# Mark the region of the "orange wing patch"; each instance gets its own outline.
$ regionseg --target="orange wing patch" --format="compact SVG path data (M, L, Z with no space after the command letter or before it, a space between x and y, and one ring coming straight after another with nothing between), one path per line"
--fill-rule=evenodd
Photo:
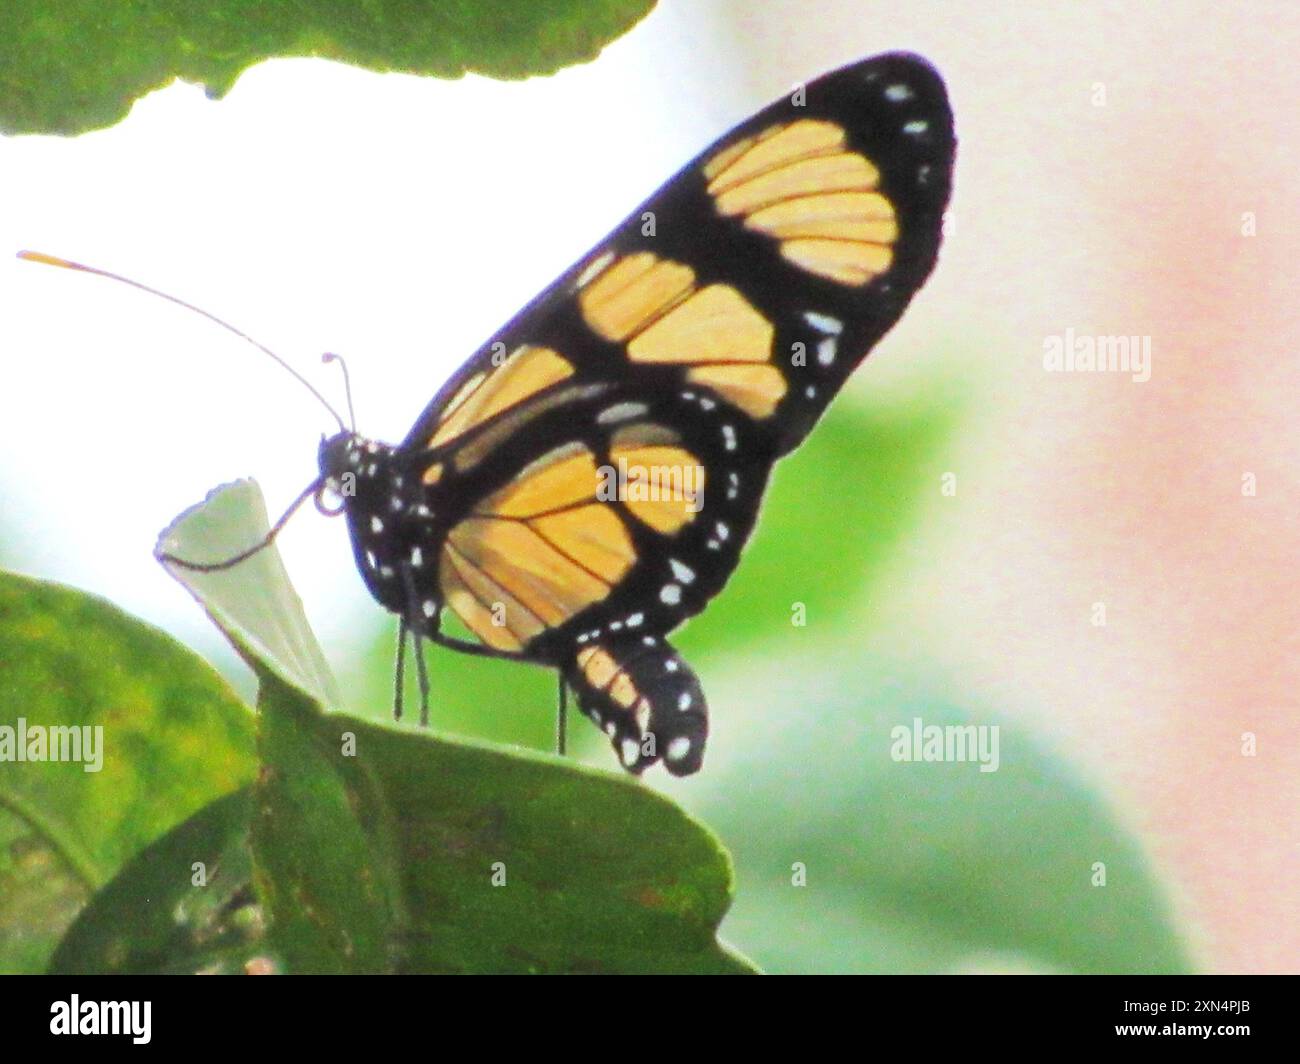
M756 419L770 416L788 388L781 371L771 363L774 333L773 325L731 285L713 284L701 289L694 288L694 273L689 267L642 252L624 257L607 266L581 289L578 302L590 328L608 340L627 341L628 356L634 361L690 364L688 379L709 386Z
M755 365L720 365L696 367L688 371L688 379L717 391L754 418L761 419L771 415L787 390L786 380L777 368L770 364Z
M667 362L766 362L770 356L774 330L772 324L751 305L737 289L728 285L715 284L698 291L657 320L628 343L628 353L634 361Z
M611 459L625 475L623 503L636 517L659 533L673 535L693 519L699 511L706 480L705 469L691 453L654 430L657 426L631 426L616 433L611 444Z
M520 651L526 642L545 628L544 622L449 544L444 547L439 577L446 605L487 645L499 650Z
M579 291L579 302L584 318L592 329L607 340L621 341L640 331L693 290L695 274L689 266L659 258L650 252L641 252L621 258L601 271Z
M509 484L483 501L473 514L452 528L442 555L439 574L445 602L485 644L502 650L519 650L544 629L559 626L581 610L605 598L636 560L635 548L621 517L596 497L600 479L592 451L579 443L559 448L531 463Z
M576 659L586 681L593 689L607 692L617 705L629 710L635 705L643 730L648 722L649 701L642 697L631 677L621 668L609 652L599 647L588 647L578 652Z
M559 510L593 498L598 484L598 476L594 454L581 442L574 442L547 453L525 467L512 482L485 499L475 510L480 513L492 516L526 518L547 511Z
M744 216L745 226L778 239L783 256L807 271L849 286L861 286L889 268L898 234L896 214L891 202L879 192L880 173L865 156L845 149L845 130L834 122L802 118L789 124L773 126L757 137L745 139L717 154L703 169L718 211L726 216Z
M524 345L514 351L494 370L479 374L467 381L448 404L447 411L427 445L432 448L440 446L572 375L574 371L573 366L553 349L539 346Z
M731 285L713 284L697 292L662 316L628 344L629 357L638 361L692 363L695 367L688 372L688 379L712 388L755 418L769 417L787 390L785 378L770 361L774 335L774 326Z

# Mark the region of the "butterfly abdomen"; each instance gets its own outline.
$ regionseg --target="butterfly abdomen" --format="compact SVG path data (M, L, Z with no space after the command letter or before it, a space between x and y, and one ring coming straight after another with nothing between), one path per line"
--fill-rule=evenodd
M565 671L565 682L576 692L580 710L607 734L623 767L638 774L661 759L669 772L679 776L691 775L701 767L708 733L707 707L700 683L680 654L660 637L646 636L635 639L627 638L581 649Z

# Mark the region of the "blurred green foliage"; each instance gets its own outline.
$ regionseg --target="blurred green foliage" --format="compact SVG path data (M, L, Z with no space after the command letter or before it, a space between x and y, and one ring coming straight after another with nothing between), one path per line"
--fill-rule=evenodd
M75 133L112 124L126 115L135 99L178 78L203 84L211 97L224 96L244 69L263 59L279 56L321 56L376 70L456 77L472 72L504 79L551 73L567 65L590 59L649 12L654 0L504 0L446 3L436 0L389 0L361 5L352 0L318 0L312 3L267 3L263 0L232 0L198 4L185 0L61 0L56 4L25 0L7 0L0 8L0 133Z
M142 850L81 910L52 957L47 971L57 974L219 973L240 975L255 958L265 956L264 923L251 888L252 867L249 837L254 797L252 786L222 796Z
M253 775L251 720L215 675L165 638L90 597L13 576L0 583L0 721L107 722L115 755L98 775L69 766L0 766L0 970L39 970L82 905L51 966L60 971L238 971L255 956L286 970L597 971L747 970L747 964L712 938L730 893L727 857L673 805L620 773L597 731L576 719L572 737L597 770L437 739L420 730L319 713L295 688L327 685L274 551L251 568L186 579L261 676L263 719L259 814L239 786ZM1013 969L1158 972L1188 970L1187 959L1139 847L1066 765L1001 720L870 654L873 620L861 601L897 573L896 550L932 497L960 408L934 399L872 412L839 407L776 477L758 533L727 593L681 636L709 691L715 727L705 771L688 781L654 780L719 832L733 855L738 893L723 934L771 972ZM542 669L432 653L437 727L547 749L553 740L554 678ZM896 763L889 755L891 729L919 717L929 724L999 724L1003 741L996 773L965 763ZM170 529L164 541L188 557L255 539L265 516L255 489L242 484ZM391 705L392 636L384 635L354 664L344 689L378 722ZM517 889L493 891L483 881L498 858ZM205 891L196 891L188 876L195 860L213 872ZM804 602L816 626L791 627L790 603ZM359 741L358 757L339 757L345 734ZM1105 864L1106 886L1093 885L1097 862Z
M980 964L1071 971L1184 971L1189 967L1165 903L1135 842L1070 769L998 717L872 656L873 622L861 605L901 578L896 548L936 497L949 448L966 411L948 388L940 388L924 398L865 408L839 403L801 448L778 467L755 537L725 592L675 638L701 676L710 700L714 734L703 772L682 785L651 777L718 831L735 859L740 893L723 933L768 971L935 971ZM430 649L435 729L549 750L554 743L555 680L546 670ZM888 758L890 729L918 717L932 724L999 724L1004 739L999 771L983 775L973 764L896 764ZM393 632L381 619L367 655L348 666L345 688L358 713L386 715L392 699ZM571 747L592 764L615 768L605 738L579 717L571 726ZM792 628L791 603L803 603L815 626ZM791 886L795 861L809 868L808 887ZM1092 887L1094 861L1107 865L1107 887Z
M172 567L259 676L257 771L255 786L220 798L125 862L115 878L95 894L59 946L50 968L61 972L240 971L248 967L298 972L749 972L752 965L717 941L715 931L732 898L731 864L713 836L674 804L633 781L555 758L507 753L321 711L314 693L331 685L274 547L247 564L213 574ZM221 490L174 522L159 542L177 556L197 561L207 549L228 557L266 532L266 514L259 490L246 480ZM61 650L57 623L29 632L21 621L40 609L49 587L16 580L6 651L49 687L48 661ZM152 633L119 614L91 633L96 660L148 690L166 659L123 655L121 648ZM95 678L71 675L49 692L50 719L68 721L86 697L78 682ZM60 837L48 831L49 793L13 810L34 836L58 846ZM104 730L115 770L120 735L129 729L119 713ZM45 783L70 766L32 764L26 775ZM142 713L140 722L185 749L157 720Z
M265 674L260 700L262 773L253 833L256 884L270 923L272 947L292 971L406 971L465 973L744 973L751 967L715 939L716 928L731 900L732 870L716 839L673 804L631 780L582 769L551 757L519 756L320 712L292 688Z
M39 971L79 905L111 879L123 862L152 840L216 798L250 781L254 773L253 716L210 667L164 634L126 616L110 604L83 593L0 572L0 727L102 727L102 770L89 772L79 763L0 761L0 967L0 971Z

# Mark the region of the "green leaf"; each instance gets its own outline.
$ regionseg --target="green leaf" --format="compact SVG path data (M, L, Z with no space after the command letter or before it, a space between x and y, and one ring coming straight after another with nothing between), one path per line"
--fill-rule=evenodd
M7 0L0 12L0 133L75 133L112 124L124 117L135 99L178 78L203 84L212 97L224 96L244 69L259 61L275 56L311 56L333 59L374 70L456 77L472 72L502 79L551 73L567 65L593 59L608 42L625 32L650 11L654 0L399 0L323 0L313 3L268 3L264 0L231 0L200 4L185 0L65 0L55 4L32 0Z
M288 586L263 588L251 610L209 601L202 581L189 586L260 675L259 748L263 764L256 791L252 839L255 890L267 913L271 950L291 972L361 971L742 972L753 967L718 942L714 933L731 899L729 859L710 833L666 799L625 776L584 769L560 759L444 740L413 729L381 726L340 714L321 712L293 666L265 656L281 632L306 626L300 617L269 617L260 604L271 600L293 611L298 603ZM191 535L206 509L247 509L248 521L205 521L214 538L203 545L208 557L230 557L265 532L256 522L265 515L255 486L246 483L221 491L172 530L167 542L198 548ZM262 580L287 580L277 562L262 569ZM221 529L242 528L231 541L221 542Z
M516 754L385 728L341 715L320 715L298 694L270 677L262 701L264 774L253 838L260 892L271 916L275 949L293 971L574 972L744 972L750 966L718 943L714 934L730 900L732 871L714 837L672 803L632 780L566 765L551 757Z
M248 710L209 666L170 638L91 595L11 574L0 575L0 834L0 971L34 971L43 968L58 938L85 900L143 847L213 799L249 782L253 774L253 719ZM20 747L28 758L43 749L48 759L55 733L70 755L87 739L79 760L14 760Z
M240 973L261 956L262 919L251 893L251 859L248 839L253 797L249 787L214 801L140 853L82 911L55 951L48 970L54 974Z

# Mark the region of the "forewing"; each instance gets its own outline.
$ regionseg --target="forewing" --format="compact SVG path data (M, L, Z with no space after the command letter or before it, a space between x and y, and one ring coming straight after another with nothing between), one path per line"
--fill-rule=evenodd
M943 82L919 57L895 54L866 59L797 88L707 148L478 351L429 405L406 442L411 449L446 441L545 387L558 387L561 381L639 383L646 391L704 389L748 421L779 455L797 446L870 347L893 325L934 266L950 189L955 140Z

